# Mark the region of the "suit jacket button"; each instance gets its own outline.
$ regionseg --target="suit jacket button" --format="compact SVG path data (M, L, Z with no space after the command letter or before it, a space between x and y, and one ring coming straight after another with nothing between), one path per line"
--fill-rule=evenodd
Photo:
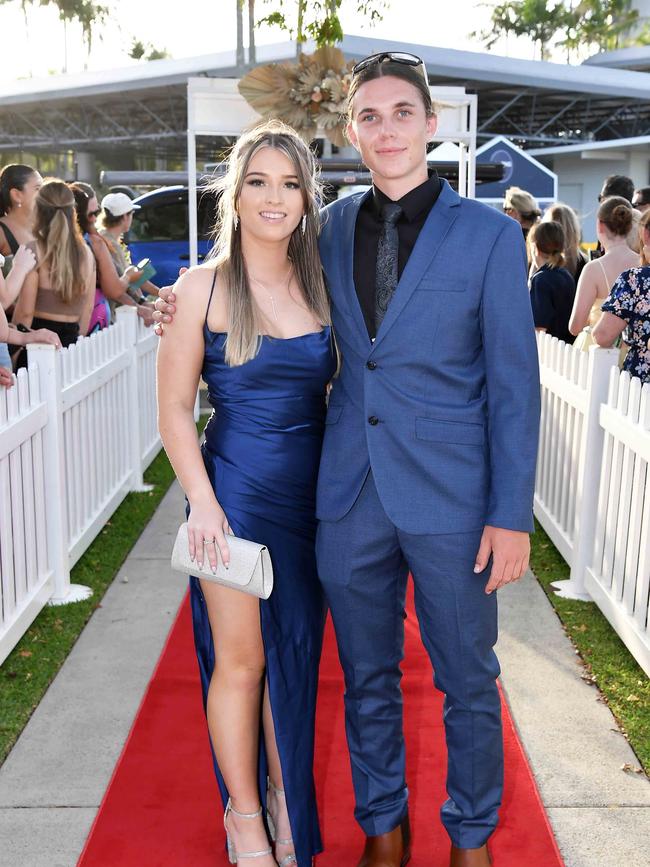
M367 369L372 370L370 371L375 370L377 366L376 362L372 361L368 361L366 365Z
M368 419L369 424L373 426L377 425L379 421L379 419L375 416L370 416Z

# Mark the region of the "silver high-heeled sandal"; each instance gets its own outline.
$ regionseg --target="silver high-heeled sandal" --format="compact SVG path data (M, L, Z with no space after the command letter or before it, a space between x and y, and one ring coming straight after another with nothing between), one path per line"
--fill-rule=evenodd
M270 847L262 851L245 853L237 853L233 842L228 831L226 822L230 811L239 818L254 819L262 816L262 806L255 813L243 813L236 810L232 805L231 799L229 798L224 815L224 826L226 833L227 845L229 862L236 865L240 859L244 859L257 858L272 854L272 848Z
M276 845L293 845L293 838L277 839L277 831L275 821L271 813L268 808L268 794L271 790L277 796L285 798L285 792L274 785L271 780L267 777L267 823L269 828L269 832L272 840ZM289 854L278 862L279 867L288 867L292 864L297 864L297 860L295 854Z

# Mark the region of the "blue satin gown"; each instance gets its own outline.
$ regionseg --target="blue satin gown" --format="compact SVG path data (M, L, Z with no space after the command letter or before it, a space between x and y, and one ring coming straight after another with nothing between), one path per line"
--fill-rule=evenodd
M322 850L313 780L314 728L318 672L326 610L315 562L315 494L326 410L326 386L335 372L335 356L330 328L289 339L263 337L258 356L241 366L229 367L224 360L225 334L211 331L204 323L205 353L202 373L214 411L206 427L203 456L210 480L235 535L268 545L274 569L274 589L269 599L260 601L261 624L271 705L296 856L299 867L310 867L313 856ZM205 702L214 664L214 649L207 609L198 578L190 578L190 588L195 641ZM263 740L260 736L259 780L261 801L265 802L267 769ZM229 795L215 759L215 770L224 805Z

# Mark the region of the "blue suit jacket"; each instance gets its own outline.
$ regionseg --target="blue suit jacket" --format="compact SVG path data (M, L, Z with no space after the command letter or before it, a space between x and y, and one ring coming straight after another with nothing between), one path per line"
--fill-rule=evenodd
M320 250L331 293L334 327L344 363L330 395L317 495L317 516L322 520L337 521L350 511L370 468L385 511L398 528L413 534L470 532L487 524L522 531L533 530L532 509L540 411L538 360L527 282L525 249L519 224L479 202L459 197L445 181L440 195L429 215L404 270L374 343L369 339L353 282L354 233L359 208L368 192L337 201L325 209Z

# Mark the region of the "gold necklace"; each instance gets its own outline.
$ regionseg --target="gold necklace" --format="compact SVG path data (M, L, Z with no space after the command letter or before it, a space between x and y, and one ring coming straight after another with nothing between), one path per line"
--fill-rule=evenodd
M269 291L268 287L252 275L248 274L250 279L264 290L268 296L271 303L272 310L275 321L279 321L274 295ZM292 272L292 268L290 267L287 277L286 287L288 290L291 280Z

